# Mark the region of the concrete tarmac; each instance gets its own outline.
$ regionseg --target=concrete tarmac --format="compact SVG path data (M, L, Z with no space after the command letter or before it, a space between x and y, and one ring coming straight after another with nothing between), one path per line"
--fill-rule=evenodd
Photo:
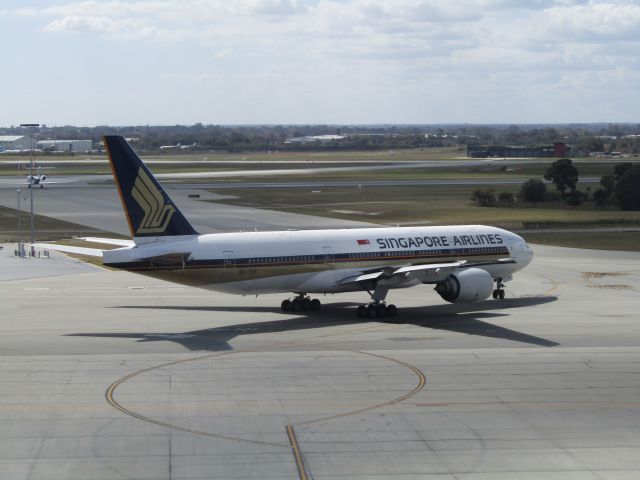
M168 194L198 231L202 233L211 233L245 231L257 229L263 231L298 229L360 228L374 225L369 223L297 214L279 211L213 203L204 200L217 200L225 197L199 188L173 188L167 185ZM34 213L123 235L130 235L129 230L117 191L114 185L105 186L87 185L78 182L34 190ZM0 188L0 205L12 208L17 207L17 193L14 188ZM31 194L29 189L21 188L21 202L24 220L28 221ZM200 195L197 199L189 195Z
M428 286L392 291L388 299L400 308L400 324L358 320L353 308L365 299L364 293L323 297L323 311L314 315L283 314L278 307L283 296L238 297L182 287L123 272L106 271L57 254L53 259L14 259L8 246L0 254L0 478L16 480L273 478L308 479L633 479L640 478L640 324L637 319L640 284L640 254L536 246L534 262L507 284L507 299L464 306L445 304Z

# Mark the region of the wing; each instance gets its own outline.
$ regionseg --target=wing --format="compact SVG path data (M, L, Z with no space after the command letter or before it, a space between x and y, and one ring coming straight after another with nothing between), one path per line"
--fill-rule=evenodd
M371 283L376 284L383 280L404 280L413 277L420 278L422 282L429 280L435 283L444 279L451 273L459 268L467 262L463 259L462 261L434 264L427 264L397 267L386 267L343 279L338 284L342 285Z
M461 269L481 266L496 265L511 263L515 263L513 257L489 261L474 263L469 263L465 260L435 264L425 264L395 267L384 267L376 270L363 272L362 274L348 277L338 282L339 285L357 284L364 285L375 285L379 282L383 281L391 284L400 283L404 280L417 279L423 283L437 283L446 279L447 276L456 271Z
M465 268L468 268L482 266L496 265L511 264L516 263L516 259L510 257L506 258L500 259L481 262L476 262L465 265Z

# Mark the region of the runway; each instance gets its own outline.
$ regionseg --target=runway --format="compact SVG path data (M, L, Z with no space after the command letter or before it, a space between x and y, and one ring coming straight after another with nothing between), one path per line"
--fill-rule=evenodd
M375 188L411 186L441 186L480 185L509 186L522 184L527 178L467 179L377 180L331 180L275 181L277 176L290 175L393 170L424 168L437 170L446 167L487 169L495 171L507 165L522 165L538 162L530 159L467 159L469 160L426 161L338 166L322 166L297 162L297 168L163 173L156 175L174 201L200 233L211 233L262 230L353 228L375 226L371 223L298 214L216 203L211 203L225 198L224 194L210 192L212 190L274 188ZM33 190L34 213L120 235L130 235L111 175L50 175L44 187ZM17 188L21 189L21 205L29 209L31 195L23 177L0 177L0 206L17 208ZM107 160L64 160L47 159L39 161L49 166L103 162ZM204 161L179 163L157 159L157 163L175 164L180 167L220 163ZM600 179L583 177L580 182L597 183ZM330 160L318 164L333 164ZM256 162L246 161L250 166Z
M232 232L236 231L304 229L323 228L354 228L374 225L369 223L296 214L285 212L222 204L205 201L225 198L224 196L212 193L200 186L192 187L183 185L179 188L174 188L170 185L165 185L170 196L200 233ZM34 213L106 231L129 236L130 234L115 185L88 185L79 181L34 190ZM0 188L0 205L16 209L17 195L15 188ZM28 210L30 203L30 193L28 189L22 189L21 193L23 209ZM194 198L189 195L199 196Z
M363 188L375 188L397 186L519 185L527 179L466 180L461 179L354 181L229 182L172 183L165 178L163 185L171 197L194 225L202 233L212 233L257 230L313 229L318 228L357 228L375 225L371 223L305 215L210 202L226 198L223 194L211 193L210 190L266 188L308 188L312 189L344 187ZM44 188L34 190L34 211L38 214L122 235L129 235L129 230L123 214L117 192L110 176L100 175L89 175L59 178L60 183L49 184ZM16 209L17 199L16 186L0 178L0 205ZM31 192L22 185L21 200L24 209L29 209ZM587 182L599 179L581 179Z
M283 296L237 297L186 288L122 272L107 271L58 255L48 260L21 260L10 257L9 246L0 252L0 478L18 479L202 479L206 478L377 479L634 479L640 476L640 330L637 315L640 266L639 254L536 246L534 262L507 284L507 299L463 306L445 304L426 286L391 292L390 300L401 308L402 324L361 321L354 316L354 306L365 300L363 293L323 297L324 311L313 315L284 314L277 308Z

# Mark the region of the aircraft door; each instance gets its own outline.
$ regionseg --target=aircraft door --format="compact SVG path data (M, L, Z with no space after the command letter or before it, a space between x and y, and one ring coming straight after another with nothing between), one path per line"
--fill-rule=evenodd
M335 263L334 262L334 257L332 247L328 246L322 247L323 251L323 259L324 263L329 264Z
M234 268L235 266L235 256L234 251L225 251L223 252L224 262L224 268L225 270Z

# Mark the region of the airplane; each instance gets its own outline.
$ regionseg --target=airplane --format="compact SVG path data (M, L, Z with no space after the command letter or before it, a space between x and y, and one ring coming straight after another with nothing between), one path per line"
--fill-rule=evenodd
M27 182L28 188L32 188L34 186L39 185L42 189L44 186L43 182L47 179L46 175L40 174L36 175L28 175L27 178Z
M164 145L159 147L160 150L175 149L181 149L183 150L192 148L198 145L195 141L193 144L189 145L183 145L179 142L175 145Z
M532 261L533 251L520 236L503 229L483 225L372 228L200 234L195 230L124 138L120 136L105 136L104 140L115 181L132 236L132 241L115 240L111 243L121 248L102 251L104 265L184 285L237 294L293 293L279 305L284 312L318 311L322 302L309 294L333 294L358 291L366 292L371 300L355 308L359 317L374 318L393 317L399 312L395 305L385 303L390 290L430 284L441 298L452 303L470 303L490 298L501 299L505 297L504 284ZM110 239L95 239L108 244Z

